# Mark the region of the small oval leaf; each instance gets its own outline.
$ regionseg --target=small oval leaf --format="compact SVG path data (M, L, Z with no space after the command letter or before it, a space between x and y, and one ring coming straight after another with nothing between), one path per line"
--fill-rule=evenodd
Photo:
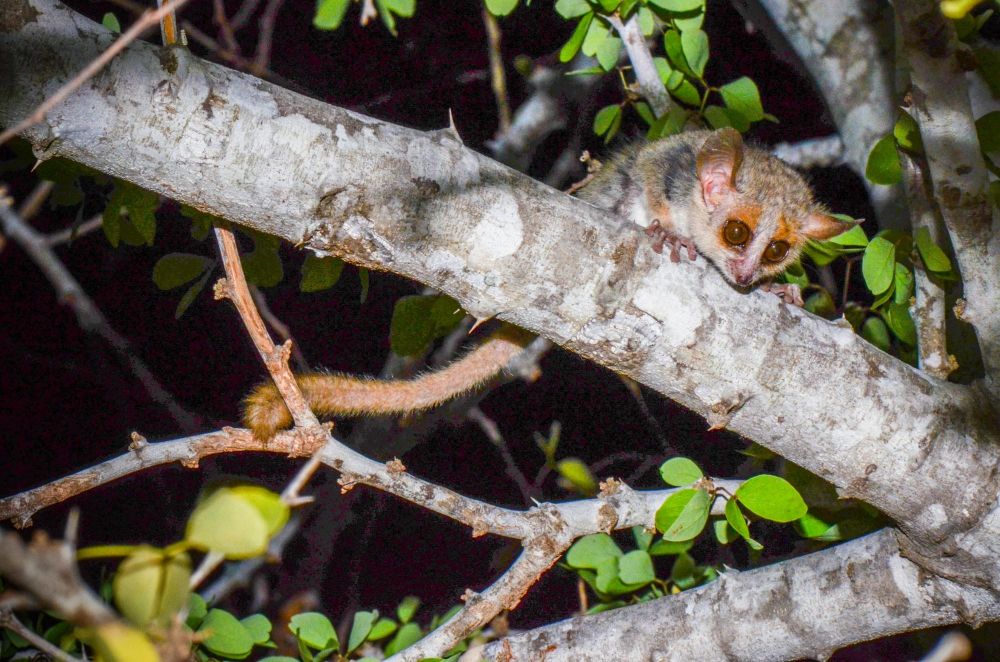
M793 521L805 515L807 511L807 507L804 501L795 488L783 478L767 474L762 474L746 480L736 491L733 497L749 510L760 517L781 523Z

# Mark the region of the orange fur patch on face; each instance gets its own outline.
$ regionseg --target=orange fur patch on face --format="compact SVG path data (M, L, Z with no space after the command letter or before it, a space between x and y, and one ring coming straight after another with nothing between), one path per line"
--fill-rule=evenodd
M788 219L785 215L781 215L778 220L777 228L772 238L775 241L784 241L791 245L795 245L799 238L799 233L797 229L797 225Z
M762 213L761 207L749 204L743 204L729 209L726 214L726 220L737 220L746 225L750 232L750 236L747 241L748 244L756 233ZM728 246L728 242L725 239L725 233L726 223L722 223L718 230L720 246Z

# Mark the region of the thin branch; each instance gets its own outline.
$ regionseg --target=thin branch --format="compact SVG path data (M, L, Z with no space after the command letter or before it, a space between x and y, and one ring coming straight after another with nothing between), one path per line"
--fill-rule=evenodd
M218 25L221 36L227 50L234 53L239 53L239 46L234 34L235 28L227 18L223 0L213 0L213 21ZM240 13L244 7L241 6Z
M49 234L44 237L46 244L51 247L59 246L74 241L95 231L101 228L103 224L103 218L102 214L95 214L94 216L78 225L72 226Z
M309 364L298 345L293 338L289 327L271 311L266 298L257 286L250 286L250 291L254 302L263 319L280 338L291 343L291 358L299 371L304 372L309 370Z
M246 25L259 6L261 0L243 0L239 8L236 13L230 21L230 24L233 31L237 31Z
M482 9L482 15L487 34L487 43L491 76L491 85L497 105L499 130L501 134L507 133L511 126L511 111L507 93L506 77L501 50L501 32L499 24L496 18L484 5Z
M113 328L100 310L60 260L51 247L46 237L36 231L11 209L8 202L0 194L0 221L5 233L20 245L42 271L53 286L60 301L69 305L76 315L79 324L87 333L95 333L102 338L118 353L153 401L164 407L183 431L190 432L198 428L198 417L182 407L173 395L166 390L135 352L130 342Z
M940 379L947 379L949 374L957 367L953 357L949 356L946 343L946 316L945 293L939 285L931 280L925 265L915 260L915 298L910 310L917 328L919 368ZM924 165L917 159L901 151L900 158L903 167L905 187L910 205L914 234L925 228L933 242L940 243L939 222L935 207L930 197L924 174Z
M467 418L476 423L498 451L503 459L507 475L515 482L525 503L529 503L538 496L538 491L534 489L516 463L505 440L496 423L490 418L477 406L473 406L468 411Z
M979 341L989 389L996 395L1000 393L1000 297L995 296L1000 279L1000 220L988 197L988 174L980 149L958 42L953 24L944 18L933 0L893 0L902 37L902 51L909 65L912 88L906 99L909 111L918 124L934 195L950 237L963 280L965 305L958 308L959 317L973 325Z
M807 169L815 167L833 167L844 163L845 155L845 150L842 139L838 134L818 138L808 139L793 143L782 142L774 146L771 151L774 155L793 166L798 168Z
M269 66L273 41L273 36L276 24L277 15L285 0L269 0L259 22L259 35L256 53L250 71L254 73L267 70Z
M80 577L75 560L75 549L64 541L52 540L43 532L36 532L29 544L25 544L18 533L0 531L0 576L6 577L12 583L27 591L46 607L55 611L75 624L85 627L93 627L115 621L116 617L104 602L86 586Z
M0 628L5 628L18 635L27 641L44 654L53 659L65 662L84 662L84 660L68 654L23 624L10 609L0 607Z
M636 14L625 23L616 15L612 15L608 20L622 39L641 93L649 103L657 117L661 117L668 112L673 104L667 91L660 78L645 39L638 24L638 15Z
M65 99L104 67L129 44L136 39L147 29L159 23L160 19L183 6L189 0L177 0L161 7L155 11L151 10L142 14L131 27L110 46L40 105L27 117L0 134L0 145L6 143L10 138L44 120L49 111Z

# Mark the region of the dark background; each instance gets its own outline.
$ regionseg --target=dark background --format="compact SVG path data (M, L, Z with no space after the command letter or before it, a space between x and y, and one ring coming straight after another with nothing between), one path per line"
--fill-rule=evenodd
M4 447L1 496L17 493L125 451L132 429L155 441L180 436L180 431L102 340L86 335L34 265L15 244L0 251L0 428ZM490 86L485 32L478 2L418 0L416 17L398 21L399 37L393 38L378 20L362 29L354 6L338 32L322 32L312 28L313 0L287 0L278 16L270 68L274 79L319 99L418 129L446 127L449 109L466 145L481 152L497 130L497 112ZM306 588L317 590L320 608L336 622L360 607L388 612L407 594L425 600L424 619L455 604L466 587L481 590L496 578L513 551L501 538L472 539L467 528L363 487L341 499L332 472L322 472L311 486L320 500L306 512L306 530L286 550L283 563L264 571L271 612ZM180 251L215 256L212 241L196 242L174 202L161 205L155 247L110 247L100 231L57 250L70 271L171 393L200 418L203 431L238 422L240 399L265 373L231 305L214 301L206 290L179 321L173 315L181 291L160 292L151 281L152 266L165 253ZM553 420L562 423L560 454L596 463L627 450L629 457L605 464L598 475L630 476L643 459L664 455L655 430L621 381L613 374L558 349L542 360L543 377L533 384L511 383L485 398L481 408L498 423L522 471L531 479L544 462L532 433L546 433ZM279 455L247 454L203 461L198 471L164 466L94 490L35 516L35 525L58 535L71 504L83 510L81 543L170 543L183 535L183 525L204 482L236 475L280 490L301 464ZM285 281L265 292L274 313L286 323L312 366L377 375L387 354L389 321L396 298L421 291L420 286L385 273L372 273L370 294L362 304L357 270L349 266L333 290L307 295L297 291L302 254L284 247ZM754 127L750 138L766 144L828 135L834 130L820 100L787 53L778 53L725 2L711 0L705 27L712 44L707 79L717 85L747 74L759 85L765 109L781 120ZM439 425L403 460L413 474L490 502L521 508L526 505L495 449L475 425L452 419ZM729 477L739 473L746 442L724 432L707 432L705 421L646 391L643 395L674 453L692 457L711 475ZM500 21L511 103L515 109L531 90L511 65L516 55L549 62L573 27L555 14L550 3L537 1ZM533 627L570 615L577 607L575 582L567 572L555 568L533 589L511 619L515 627ZM594 98L571 110L583 119L543 143L529 173L542 178L574 132L594 154L606 150L589 131L594 109L621 99L615 76L609 75ZM838 212L871 217L860 181L844 167L810 172L818 194ZM41 231L54 231L104 208L110 187L84 180L82 206L44 208L32 224ZM837 653L835 659L894 659L918 657L938 635L894 639ZM785 528L755 524L767 563L802 549ZM697 560L747 567L750 561L738 544L724 550L706 539L693 550ZM110 10L127 26L132 15L111 3L71 2L71 6L97 20ZM193 1L183 16L214 37L210 3ZM251 57L257 46L259 13L237 36L244 56ZM24 172L4 173L18 202L34 187L34 178ZM543 486L546 499L572 498L549 477ZM654 468L632 481L634 487L661 487ZM238 592L230 606L247 609L250 592ZM625 121L625 137L641 135L640 127ZM347 421L337 426L343 439L353 427ZM194 53L218 60L193 42ZM230 17L240 3L225 2Z

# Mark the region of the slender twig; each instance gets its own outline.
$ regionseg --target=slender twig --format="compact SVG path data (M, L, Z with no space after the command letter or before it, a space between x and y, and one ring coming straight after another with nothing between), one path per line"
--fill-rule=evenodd
M361 26L367 26L370 21L377 17L377 11L373 0L362 0L362 8L360 13L359 22Z
M259 6L261 0L243 0L239 9L229 22L233 31L237 31L246 25Z
M771 150L774 155L786 162L798 168L807 169L815 167L831 167L843 164L845 157L845 150L842 139L838 134L805 140L794 143L783 142L776 145Z
M505 465L506 472L518 487L525 503L529 504L540 494L534 489L516 463L503 436L500 432L498 425L477 406L473 406L467 413L467 418L476 423L487 437L500 453Z
M49 234L44 237L46 244L51 247L55 247L76 240L101 228L103 223L103 214L95 214L94 216L78 225L69 227Z
M41 180L34 188L18 209L18 213L24 221L28 221L34 217L50 194L54 187L54 181Z
M667 454L671 454L675 452L674 448L667 438L659 422L649 409L648 405L644 398L639 384L633 380L623 375L619 375L620 380L637 405L648 427L657 441L662 451Z
M121 357L153 401L163 406L183 431L190 432L198 428L198 417L181 406L173 395L166 390L136 353L127 339L116 331L104 315L58 258L45 237L36 231L21 218L0 195L0 223L7 235L17 242L43 272L55 289L60 301L68 304L76 315L79 325L89 333L95 333L105 340Z
M637 14L623 24L618 15L611 15L609 21L623 41L640 92L647 101L657 117L661 117L667 113L673 105L668 92L660 78L652 57L638 23Z
M157 24L162 17L184 5L189 0L177 0L154 11L150 10L142 14L133 25L103 52L76 75L42 103L27 117L0 134L0 145L6 143L9 139L28 128L44 120L48 112L65 99L110 62L113 58L147 29Z
M288 365L291 341L286 341L280 349L275 346L267 331L262 318L254 305L243 271L238 248L233 234L226 223L215 227L216 238L227 277L216 284L215 298L228 298L235 306L245 327L292 416L301 444L295 449L295 455L310 454L326 443L323 428L307 404ZM314 456L290 483L283 496L291 505L298 501L298 490L318 467L318 461Z
M234 28L226 16L223 0L213 0L213 20L219 28L219 32L226 47L230 51L234 53L239 53L239 46L234 33Z
M85 662L81 659L70 655L41 636L23 624L10 609L0 608L0 628L5 628L15 633L30 643L42 653L53 659L65 662Z
M257 48L251 69L251 73L267 70L269 65L277 16L285 0L269 0L259 22L259 36Z
M930 279L926 266L920 260L915 260L914 278L915 283L913 304L910 311L917 328L919 368L940 379L945 379L957 367L947 351L946 334L946 314L945 293L939 285ZM910 206L914 235L921 229L925 229L934 243L940 243L941 237L938 212L929 192L925 175L926 163L901 151L900 157L904 173L904 184Z
M511 110L507 94L506 76L501 51L501 30L497 20L484 5L482 9L482 14L487 34L487 42L491 76L491 85L496 101L498 113L499 134L505 134L510 130L511 122Z
M225 561L225 555L216 551L209 551L203 558L198 567L191 575L189 579L189 589L194 590Z
M305 372L309 370L309 364L291 334L290 328L279 318L271 310L265 297L258 287L251 285L250 290L254 302L262 317L275 333L285 341L290 341L292 350L291 358L300 372Z

